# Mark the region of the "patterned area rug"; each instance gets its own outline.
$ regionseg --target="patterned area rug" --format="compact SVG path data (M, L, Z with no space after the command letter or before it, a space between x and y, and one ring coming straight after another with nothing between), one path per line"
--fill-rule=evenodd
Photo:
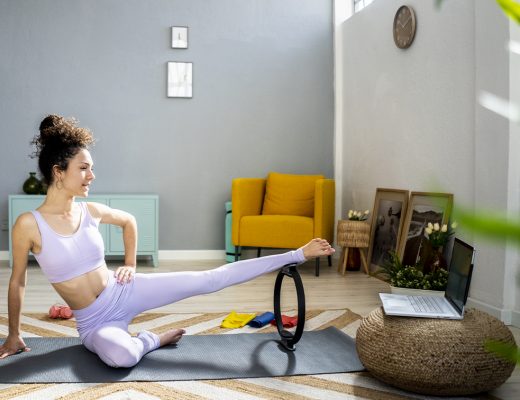
M382 383L371 377L369 373L351 373L267 378L217 380L152 382L130 382L102 384L0 384L0 399L60 399L81 400L104 399L233 399L241 400L270 399L359 399L386 400L413 399L450 399L418 395L396 389ZM276 332L276 328L271 326L255 329L247 327L240 329L229 330L220 328L220 324L227 313L184 314L144 313L135 319L130 327L131 334L147 329L157 333L173 328L185 328L188 335L212 334L259 333ZM49 319L46 314L23 314L22 319L22 337L40 337L77 336L74 319L62 321ZM316 330L333 326L354 337L362 317L348 310L307 311L305 330ZM7 336L7 316L0 313L0 341ZM482 395L471 399L494 400L498 399L490 395ZM296 312L288 312L289 316Z

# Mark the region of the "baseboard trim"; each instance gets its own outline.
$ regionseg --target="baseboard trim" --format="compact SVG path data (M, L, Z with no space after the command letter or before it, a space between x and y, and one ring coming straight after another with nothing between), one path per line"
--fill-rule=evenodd
M514 310L502 309L483 302L470 297L469 297L466 304L466 307L473 307L485 312L501 320L504 324L509 325L519 326L520 320L520 313Z
M159 260L224 260L226 255L224 250L160 250L158 253ZM9 251L0 251L0 261L9 261Z
M516 327L520 327L520 312L518 311L513 310L511 313L512 314L511 319L511 325L512 325Z
M158 255L160 261L167 260L171 261L180 260L224 260L226 256L225 250L160 250Z

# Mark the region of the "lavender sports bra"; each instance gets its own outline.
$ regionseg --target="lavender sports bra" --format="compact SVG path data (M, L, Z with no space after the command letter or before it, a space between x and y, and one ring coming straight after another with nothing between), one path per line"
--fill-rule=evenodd
M62 235L55 232L47 223L38 211L31 211L37 222L41 237L42 244L40 253L34 255L43 272L51 283L57 283L69 280L96 269L104 263L104 244L95 219L91 216L86 203L82 202L77 202L81 209L81 219L79 228L73 235Z

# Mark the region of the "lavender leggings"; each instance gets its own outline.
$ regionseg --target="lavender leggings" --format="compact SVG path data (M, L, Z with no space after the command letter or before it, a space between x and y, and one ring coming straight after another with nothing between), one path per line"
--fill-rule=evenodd
M142 312L176 302L195 295L211 293L233 285L245 282L263 274L274 271L287 264L304 262L303 250L299 249L282 254L241 261L229 264L208 271L136 274L131 282L126 284L118 284L111 272L106 287L92 304L80 310L74 310L79 335L85 347L99 356L103 362L112 367L131 367L138 363L145 354L158 348L160 344L158 335L148 331L140 332L137 337L132 337L128 332L128 325L135 316Z

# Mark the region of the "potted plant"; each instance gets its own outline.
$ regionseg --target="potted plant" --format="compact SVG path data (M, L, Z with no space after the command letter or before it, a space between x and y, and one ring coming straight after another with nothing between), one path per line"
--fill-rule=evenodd
M404 265L396 252L394 251L389 252L390 257L388 261L383 264L376 274L382 274L386 276L386 280L390 283L392 293L405 294L413 294L419 292L423 294L443 296L446 288L448 274L446 261L443 255L443 250L445 245L453 234L453 229L457 228L455 222L451 226L428 223L427 227L425 228L418 260L414 265Z

